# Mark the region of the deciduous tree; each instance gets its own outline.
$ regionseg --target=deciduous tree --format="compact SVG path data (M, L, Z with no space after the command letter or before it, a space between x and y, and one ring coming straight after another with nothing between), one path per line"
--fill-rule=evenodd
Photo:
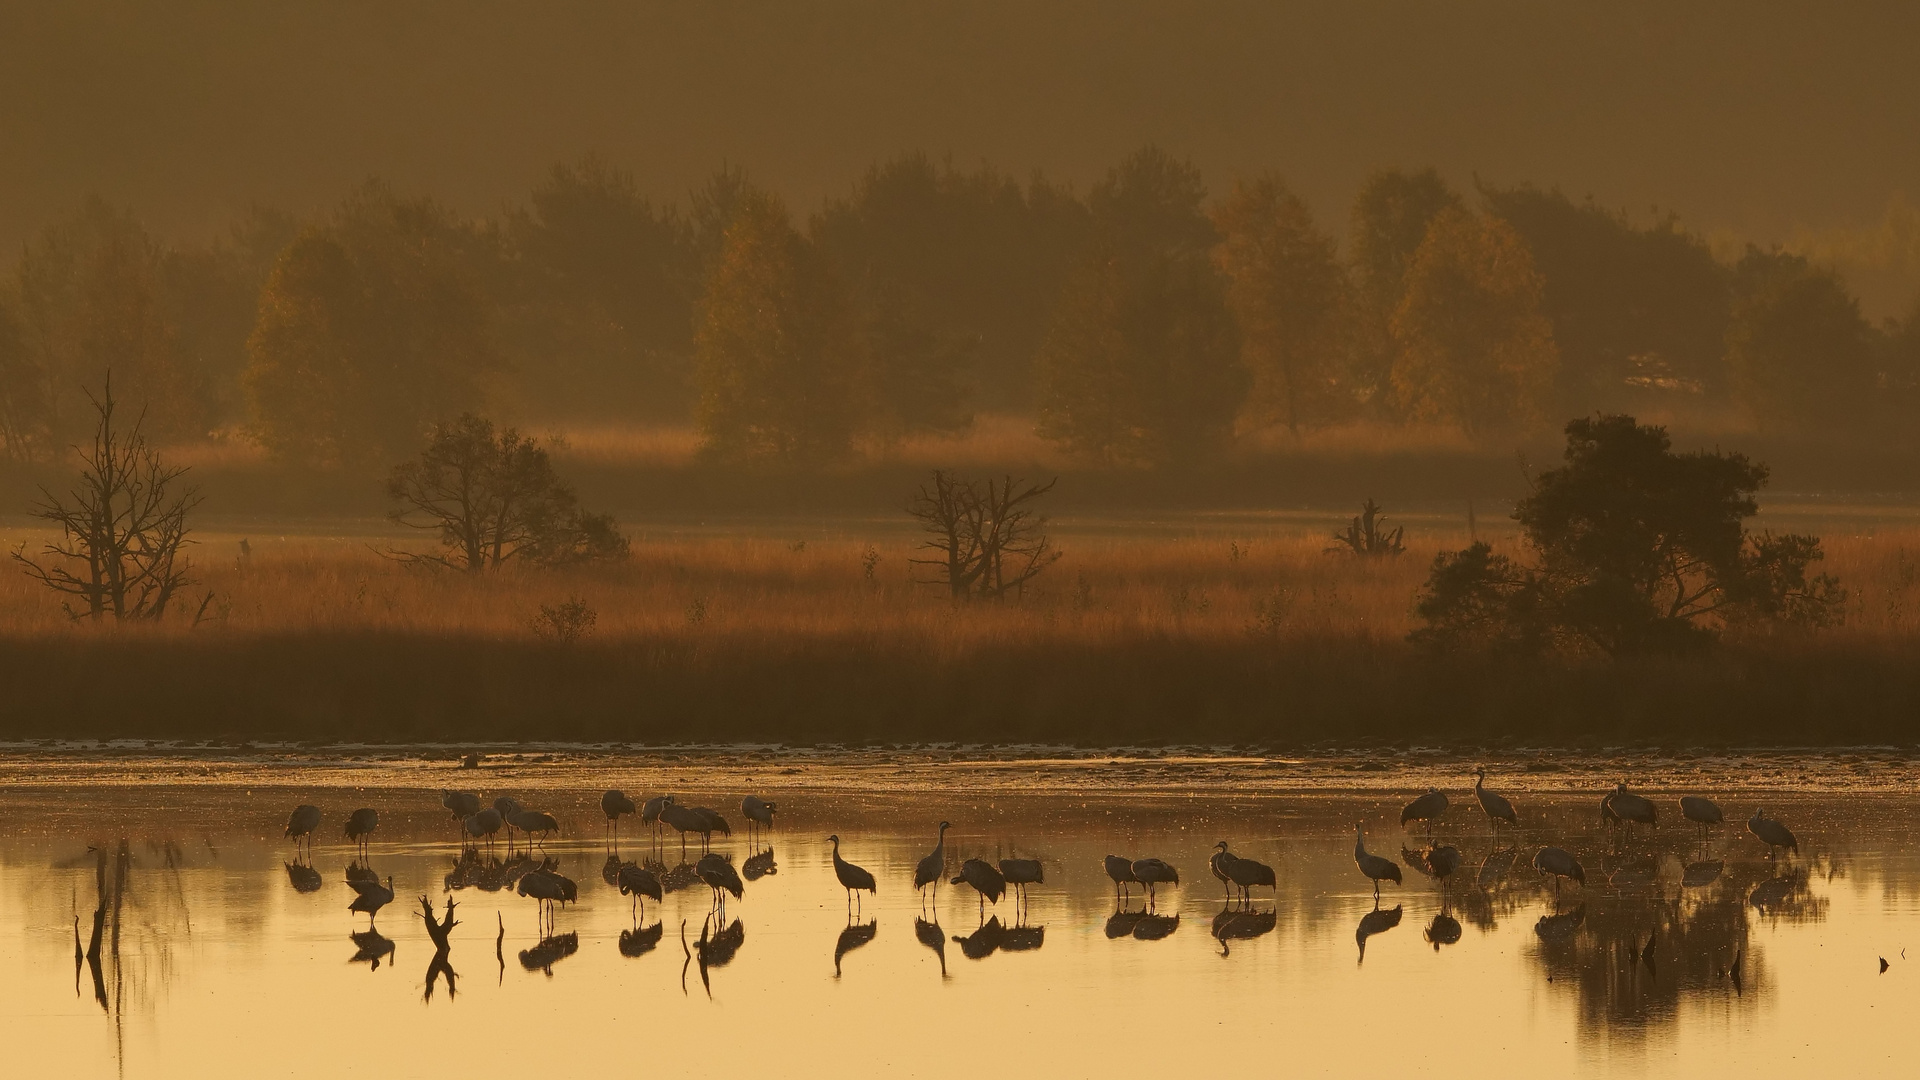
M1726 340L1726 362L1736 398L1764 425L1779 428L1829 427L1863 419L1871 413L1874 382L1872 329L1862 316L1857 302L1836 274L1814 266L1799 256L1750 250L1736 268L1736 298Z

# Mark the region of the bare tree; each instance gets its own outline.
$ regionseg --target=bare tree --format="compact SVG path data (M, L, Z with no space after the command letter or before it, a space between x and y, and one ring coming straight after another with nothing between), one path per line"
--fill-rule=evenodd
M24 543L11 554L32 578L81 603L62 601L70 617L100 620L109 614L117 621L160 619L178 590L190 583L190 564L179 555L189 543L186 515L201 501L196 489L178 482L188 469L165 465L140 432L144 415L125 433L114 428L116 406L109 378L100 398L88 397L98 419L92 445L79 451L83 468L79 484L64 501L44 489L32 515L60 527L61 537L44 545L38 559L27 556Z
M921 581L946 585L955 601L973 596L998 599L1022 591L1025 585L1061 556L1044 532L1046 519L1035 512L1033 502L1051 490L1057 480L1038 486L1005 475L999 482L964 480L944 470L934 470L930 484L923 484L907 507L930 538L919 546L932 556L910 560L914 565L933 568L934 576Z
M1345 531L1333 534L1336 545L1325 549L1327 553L1347 552L1366 557L1385 557L1396 556L1404 552L1403 535L1405 527L1397 527L1389 531L1384 528L1384 513L1369 497L1363 505L1361 514L1353 518Z
M592 514L580 508L574 490L554 472L547 450L510 428L497 434L491 422L468 413L454 421L438 425L419 458L394 468L386 489L398 506L390 515L395 522L440 534L442 553L394 553L398 558L459 569L474 575L516 558L549 564L626 556L629 547L611 516Z

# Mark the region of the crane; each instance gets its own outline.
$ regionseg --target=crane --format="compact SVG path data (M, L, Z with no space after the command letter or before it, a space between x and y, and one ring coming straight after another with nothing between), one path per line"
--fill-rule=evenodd
M750 795L743 798L741 808L742 816L749 822L749 838L751 843L755 831L762 829L771 829L773 822L773 817L778 805L771 801L765 801L755 796Z
M485 836L490 850L495 836L504 823L501 813L490 806L477 811L463 820L463 827L466 834L476 840Z
M725 836L731 837L730 826L724 817L714 810L706 807L693 807L691 813L700 819L700 827L695 830L701 833L703 838L703 852L709 847L713 833L718 832Z
M1748 820L1749 831L1768 846L1770 860L1775 858L1777 848L1785 848L1797 853L1797 840L1793 833L1779 821L1765 817L1762 809L1758 808Z
M374 919L379 910L394 899L393 880L390 875L383 886L378 880L368 880L348 879L347 884L357 894L349 906L349 911L356 913L363 912L369 914L369 929L373 926Z
M378 816L376 810L362 807L352 812L345 826L345 834L348 839L357 843L362 854L366 853L368 838L378 825Z
M1625 783L1619 782L1608 804L1616 818L1627 825L1630 834L1632 824L1645 824L1651 826L1657 824L1657 813L1655 805L1648 799L1629 792Z
M616 848L618 843L618 820L621 815L636 813L636 807L632 800L619 789L609 789L602 794L601 806L607 820Z
M448 810L456 823L461 823L480 809L482 804L477 794L461 791L443 791L442 806Z
M1218 842L1216 858L1222 860L1221 868L1215 870L1216 874L1224 872L1227 883L1241 891L1243 899L1251 903L1250 888L1258 886L1277 888L1277 880L1273 868L1267 864L1233 855L1228 851L1228 844L1225 840Z
M874 876L868 871L843 859L839 852L840 838L835 834L826 838L833 844L832 853L832 864L838 881L846 891L849 905L853 905L856 899L854 894L859 891L877 894L877 888Z
M1379 898L1380 883L1386 879L1398 884L1402 881L1401 866L1390 858L1372 854L1365 850L1363 828L1357 824L1354 857L1359 871L1374 882L1374 894L1377 906Z
M1007 858L999 861L999 870L1007 885L1016 891L1021 902L1026 900L1027 886L1037 883L1043 883L1044 870L1040 861L1035 859Z
M1511 802L1503 796L1485 789L1483 780L1487 769L1483 766L1477 770L1474 790L1478 802L1497 832L1498 823L1504 821L1510 826L1517 827L1517 815Z
M526 834L531 844L534 832L542 834L542 840L546 835L560 831L557 819L544 812L517 809L504 817L508 825L519 829Z
M1585 886L1584 869L1573 854L1559 847L1549 846L1540 849L1533 858L1532 864L1536 870L1554 876L1556 898L1558 896L1562 879L1571 879Z
M286 829L285 836L296 839L296 852L304 839L310 854L312 834L321 821L321 811L317 806L302 804L291 813Z
M654 830L656 843L658 842L663 807L674 802L674 795L668 794L651 798L646 801L641 811L641 818L643 825L651 826Z
M669 799L662 806L659 819L677 831L680 835L683 862L686 854L686 838L688 833L699 833L706 829L705 819L691 808L683 807Z
M1109 854L1105 856L1105 870L1115 884L1116 904L1121 902L1125 886L1138 882L1132 871L1132 861L1120 856Z
M951 823L943 820L939 823L937 843L935 849L920 860L916 867L914 877L914 886L918 892L931 884L937 901L937 884L944 875L945 861L944 832L951 827Z
M717 853L707 853L696 863L695 873L712 890L716 907L724 909L724 893L730 893L737 899L743 896L744 884L732 864L723 856Z
M998 899L1004 894L1006 886L1005 878L997 868L982 859L970 858L964 862L958 874L949 881L952 885L968 884L975 888L979 896L981 916L984 920L984 905L990 899L997 905Z
M1680 797L1679 804L1684 818L1701 825L1701 836L1704 844L1709 826L1722 824L1724 820L1723 812L1714 801L1706 797L1689 795Z
M1416 820L1424 822L1428 831L1431 835L1433 821L1441 816L1446 811L1450 804L1448 797L1443 793L1430 787L1427 792L1411 801L1403 808L1400 819L1402 826Z
M1131 868L1135 880L1147 887L1149 906L1156 902L1156 885L1161 884L1180 884L1176 868L1158 858L1142 858L1134 861Z
M646 898L651 898L657 902L663 900L663 887L658 877L651 870L633 863L625 863L619 867L616 876L617 885L621 894L634 896L636 920Z

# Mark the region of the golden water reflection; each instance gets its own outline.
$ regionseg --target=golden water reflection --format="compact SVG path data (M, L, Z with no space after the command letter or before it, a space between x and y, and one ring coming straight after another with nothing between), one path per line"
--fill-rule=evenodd
M1435 831L1461 853L1458 871L1430 878L1413 868L1377 902L1351 859L1352 824L1395 840L1392 799L1304 796L1255 806L1198 798L1123 809L1004 798L970 816L950 804L850 808L783 795L781 829L756 841L716 836L712 849L739 869L745 893L719 907L676 841L627 836L616 852L583 828L532 845L461 847L431 815L382 806L380 838L366 852L324 843L307 857L262 825L273 807L237 793L229 825L150 837L113 819L0 840L0 1015L32 1027L21 1074L164 1076L248 1075L269 1060L276 1075L335 1075L352 1067L276 1059L273 1049L326 1030L348 1031L384 1075L430 1075L444 1040L534 1029L557 1046L580 1045L615 1024L663 1025L685 1038L713 1037L749 1056L756 1046L782 1046L780 1076L840 1072L822 1033L840 1032L874 1068L935 1076L973 1074L958 1033L987 1030L1020 1042L1037 1075L1106 1072L1116 1046L1156 1039L1184 1069L1226 1068L1253 1052L1310 1074L1347 1072L1355 1044L1457 1049L1395 1059L1425 1075L1480 1075L1467 1048L1493 1045L1545 1070L1673 1075L1731 1072L1814 1050L1825 1065L1884 1072L1899 1056L1876 1026L1919 1004L1916 892L1915 805L1886 799L1854 819L1825 803L1778 801L1804 839L1799 856L1775 862L1737 829L1610 836L1574 801L1534 809L1528 829L1495 839L1477 814L1452 814ZM950 873L964 858L1038 857L1045 882L990 904L964 885L916 895L911 874L944 816ZM1111 851L1154 851L1180 869L1184 886L1116 900L1101 857ZM1278 871L1273 897L1225 898L1207 872L1207 853L1220 838ZM874 872L880 889L851 910L829 864L828 830L841 834L843 855ZM1556 889L1529 864L1541 843L1568 847L1587 868L1587 886ZM391 901L359 914L349 880L393 884ZM528 887L544 875L573 883L576 899L543 905ZM662 898L621 894L623 868L648 870Z

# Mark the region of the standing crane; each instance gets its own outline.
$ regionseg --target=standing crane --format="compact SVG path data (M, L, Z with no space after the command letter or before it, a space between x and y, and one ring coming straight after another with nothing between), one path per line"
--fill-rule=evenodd
M296 852L304 840L310 855L312 836L321 819L321 811L317 806L304 804L295 808L289 817L285 835L296 840Z
M1357 824L1354 857L1358 870L1374 882L1374 895L1377 905L1380 893L1380 883L1386 879L1398 884L1402 881L1401 866L1390 858L1371 854L1364 848L1364 835L1362 827Z
M636 813L636 807L633 801L619 789L609 789L602 794L601 806L606 818L616 848L618 843L618 820L621 815Z
M625 863L617 870L616 879L620 893L634 897L636 919L643 908L644 900L649 897L657 902L663 900L663 889L660 880L651 870L633 863Z
M1107 854L1104 861L1105 869L1115 886L1116 904L1121 902L1124 895L1123 891L1127 885L1138 882L1132 871L1132 861L1118 855Z
M1488 817L1497 834L1498 823L1504 821L1510 826L1517 827L1517 815L1511 802L1503 796L1485 789L1483 780L1487 769L1483 766L1477 770L1474 791L1479 804Z
M344 830L346 837L358 844L361 854L366 855L368 838L378 825L378 816L376 810L362 807L354 810L349 817Z
M1533 858L1532 864L1537 871L1552 875L1555 885L1555 895L1558 896L1562 879L1571 879L1585 886L1584 869L1573 854L1559 847L1548 846L1540 849Z
M706 820L691 808L683 807L669 799L662 806L659 819L677 831L680 836L683 863L686 856L686 841L688 833L702 833L706 828Z
M1450 804L1448 797L1444 793L1430 787L1427 792L1408 803L1402 810L1400 821L1403 827L1413 820L1424 821L1430 836L1434 821L1444 814Z
M945 861L944 832L951 827L951 823L943 820L939 823L937 844L934 850L920 860L916 867L914 877L914 886L918 892L929 885L933 886L934 896L937 901L937 885L944 875Z
M1797 853L1797 840L1793 833L1781 822L1765 817L1762 809L1758 808L1748 820L1749 831L1768 846L1770 860L1775 858L1777 848L1785 848Z
M1708 827L1721 824L1724 820L1723 812L1714 801L1706 797L1689 795L1679 798L1679 804L1684 818L1700 825L1702 842L1706 841Z
M1144 858L1134 861L1131 868L1136 881L1146 886L1149 894L1148 901L1150 906L1157 901L1156 888L1158 884L1180 884L1176 868L1158 858Z
M876 880L870 872L843 859L839 852L840 838L835 834L826 838L833 844L832 853L832 863L837 880L847 892L849 907L856 902L855 893L861 891L877 894Z
M1043 882L1043 865L1036 859L1006 858L999 861L999 870L1007 885L1016 891L1020 902L1025 904L1028 885Z
M1216 858L1223 858L1223 868L1228 884L1239 889L1243 900L1251 904L1250 888L1258 886L1277 889L1277 879L1272 867L1261 862L1232 855L1228 850L1227 841L1218 842Z
M478 812L482 804L477 794L461 791L443 791L442 806L448 810L456 823L464 824L465 819Z
M743 798L741 808L743 817L748 821L750 844L756 831L772 828L773 816L777 808L776 802L762 800L757 797L750 795Z
M503 825L503 819L499 811L487 806L464 819L463 828L467 835L476 840L485 837L490 850L494 837Z
M739 875L727 858L717 853L707 853L696 863L695 874L712 890L715 907L724 910L724 893L730 893L737 899L743 897L744 885Z
M660 827L663 809L666 805L674 803L674 795L668 794L651 798L646 801L641 811L641 820L644 825L652 827L654 831L656 844L660 838Z
M1607 804L1616 818L1627 826L1630 836L1632 824L1644 824L1652 827L1657 824L1657 813L1655 805L1644 797L1629 792L1625 783L1620 781Z
M968 884L975 888L980 900L980 915L984 920L984 905L989 899L996 904L1005 891L1006 885L1005 878L997 868L982 859L970 858L964 862L958 875L949 880L952 885Z
M394 900L393 880L390 875L383 886L377 879L367 880L349 878L347 884L357 894L349 906L349 911L356 913L363 912L369 914L369 928L371 929L378 910Z

